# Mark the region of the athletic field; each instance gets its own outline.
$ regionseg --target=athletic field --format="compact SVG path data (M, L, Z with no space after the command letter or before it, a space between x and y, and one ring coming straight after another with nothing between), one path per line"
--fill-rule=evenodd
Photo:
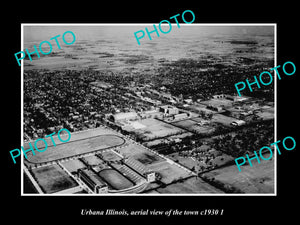
M31 172L33 176L39 185L45 193L49 193L49 194L53 193L67 189L74 187L78 185L66 172L57 165L49 165L51 166L47 166L34 169Z
M100 128L99 132L95 132L96 129L92 131L82 132L76 133L71 135L71 139L67 142L63 143L58 140L56 135L54 139L57 146L53 146L51 139L49 137L45 139L50 146L43 152L39 152L35 150L35 155L33 155L32 151L27 152L28 161L31 163L42 163L61 159L65 158L93 152L123 145L126 142L125 139L117 134L113 134L109 129L107 134L103 133L104 128ZM43 141L37 142L37 147L42 150L44 149L45 145ZM28 150L29 146L28 143L24 144L24 148ZM35 142L32 142L33 147ZM61 139L66 139L65 137Z

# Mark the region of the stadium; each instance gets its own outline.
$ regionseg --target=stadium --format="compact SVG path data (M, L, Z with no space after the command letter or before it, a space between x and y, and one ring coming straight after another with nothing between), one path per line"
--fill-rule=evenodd
M125 144L126 142L125 138L118 134L112 133L108 130L104 130L104 128L81 132L72 134L72 138L69 142L65 143L60 143L55 146L48 144L48 147L46 151L42 152L35 151L35 155L33 155L32 151L27 152L27 160L25 157L25 165L35 164L39 164L39 165L52 163L53 161L68 160L81 157L87 154L94 153L105 150L121 146ZM44 148L43 143L40 142L36 144L38 148ZM24 149L29 149L29 143L24 143ZM31 142L32 146L34 146L34 142Z
M155 173L146 168L143 164L131 157L126 157L118 153L118 149L125 147L133 148L133 146L138 147L124 136L104 127L89 130L72 134L72 138L70 142L49 146L46 152L36 152L36 155L33 155L32 151L28 152L27 157L24 162L30 174L32 175L35 185L39 186L43 193L57 193L62 191L62 188L57 188L58 183L66 183L65 188L72 190L77 190L81 188L89 193L97 194L114 193L139 193L146 189L149 183L155 181Z

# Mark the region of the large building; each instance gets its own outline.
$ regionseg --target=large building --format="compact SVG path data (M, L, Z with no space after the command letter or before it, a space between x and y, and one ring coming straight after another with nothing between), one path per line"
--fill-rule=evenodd
M164 114L169 116L178 114L179 113L179 109L173 106L167 105L163 105L165 106L160 106L159 110L161 110L159 111L164 113Z
M112 115L111 115L110 119L114 122L119 122L131 120L135 120L138 119L138 114L135 112L129 112L125 113L119 113Z
M93 171L86 168L82 169L79 169L78 171L78 175L81 180L95 193L98 194L103 193L107 193L108 191L108 185L95 173Z
M127 157L123 159L123 162L133 170L142 176L146 178L147 182L154 182L156 178L155 172L151 171L150 171L142 164L133 158L131 157Z
M238 101L244 101L248 99L247 97L243 96L244 97L236 95L218 94L220 95L214 95L213 98L216 99L228 99L235 102Z
M181 113L179 114L173 115L173 120L180 120L188 118L188 114L186 113Z
M242 120L235 120L237 121L233 121L231 124L231 125L236 126L240 126L245 124L246 122Z

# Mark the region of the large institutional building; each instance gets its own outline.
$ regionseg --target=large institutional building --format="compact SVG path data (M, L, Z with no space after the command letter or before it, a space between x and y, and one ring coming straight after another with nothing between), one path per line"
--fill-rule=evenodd
M78 171L78 175L81 180L95 193L97 194L106 193L108 192L108 185L95 173L93 171L86 168L82 169L79 169Z
M111 193L138 193L142 191L146 188L148 183L154 182L156 180L156 176L155 172L148 171L145 166L137 161L131 157L127 157L118 162L112 163L110 167L96 173L93 168L84 168L78 170L78 177L82 182L86 184L91 191L96 194ZM131 185L116 187L118 183L123 181L130 181ZM104 177L102 171L108 170L106 172Z

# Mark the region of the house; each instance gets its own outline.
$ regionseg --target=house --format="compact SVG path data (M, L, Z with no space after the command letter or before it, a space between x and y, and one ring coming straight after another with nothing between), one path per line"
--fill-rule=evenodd
M246 122L242 120L235 120L237 121L233 121L231 124L231 125L236 126L240 126L245 124Z

